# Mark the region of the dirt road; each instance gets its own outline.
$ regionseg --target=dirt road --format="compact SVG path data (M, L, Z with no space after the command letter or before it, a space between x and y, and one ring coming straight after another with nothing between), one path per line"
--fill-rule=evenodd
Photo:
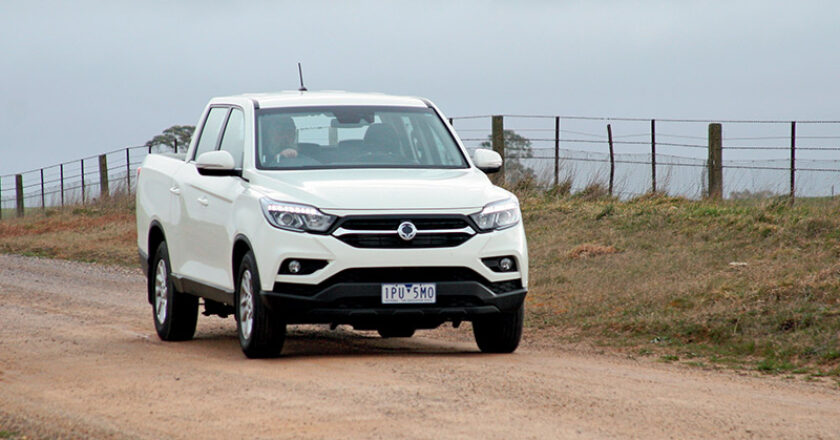
M144 280L138 271L78 263L0 255L0 430L14 431L29 437L72 438L429 438L498 439L533 438L840 438L840 393L834 386L763 377L752 377L603 355L527 341L514 355L482 355L477 352L468 325L423 333L411 339L383 340L370 333L293 326L282 359L246 360L238 347L233 319L200 317L196 340L182 343L162 343L154 333L150 308L144 300Z

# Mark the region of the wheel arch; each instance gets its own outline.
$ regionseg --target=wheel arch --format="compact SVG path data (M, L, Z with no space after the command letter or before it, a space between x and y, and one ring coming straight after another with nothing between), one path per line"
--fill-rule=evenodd
M235 291L237 275L239 270L239 265L244 257L248 252L253 250L253 247L247 237L239 233L235 238L232 252L231 263L231 272Z
M162 242L166 242L165 234L163 230L163 226L157 221L155 220L150 225L148 237L148 262L150 278L154 270L152 265L158 247ZM151 305L154 301L154 288L153 284L150 280L147 284L147 290L148 300Z

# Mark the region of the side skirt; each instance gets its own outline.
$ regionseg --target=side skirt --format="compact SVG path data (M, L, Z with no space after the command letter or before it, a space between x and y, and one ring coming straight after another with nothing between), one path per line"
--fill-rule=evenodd
M217 286L208 284L183 276L172 273L173 283L178 291L191 294L200 297L208 299L231 306L234 305L234 292L230 290Z

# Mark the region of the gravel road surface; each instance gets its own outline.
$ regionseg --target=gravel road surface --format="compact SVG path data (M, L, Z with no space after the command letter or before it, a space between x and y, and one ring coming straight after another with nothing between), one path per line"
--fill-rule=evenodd
M526 333L522 347L512 355L480 355L467 325L422 332L410 339L380 339L373 333L313 326L292 326L283 357L270 360L246 360L239 348L233 318L200 317L195 341L165 344L155 336L150 306L145 302L145 281L138 270L0 254L0 429L35 438L225 438L301 439L370 438L486 439L577 438L840 438L840 393L836 385L738 374L633 359L553 344L544 336Z

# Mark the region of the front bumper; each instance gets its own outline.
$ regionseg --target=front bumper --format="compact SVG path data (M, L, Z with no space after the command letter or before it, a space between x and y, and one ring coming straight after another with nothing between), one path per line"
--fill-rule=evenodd
M369 268L442 267L466 267L492 282L520 280L525 289L528 284L528 255L524 229L521 224L514 227L499 231L477 234L464 243L454 247L399 249L370 249L353 247L333 236L301 233L263 227L257 228L250 236L257 262L263 291L272 291L275 283L292 283L316 286L346 270ZM305 275L291 275L281 271L281 263L291 259L321 260L327 263L323 268ZM495 272L484 263L482 259L509 255L515 260L516 270L508 272ZM420 280L407 279L395 282L419 282Z
M527 292L519 280L497 283L479 279L436 282L436 304L411 304L387 305L381 303L381 282L364 281L346 281L340 275L317 286L310 286L287 283L276 283L273 291L261 291L261 296L268 306L288 323L316 323L349 324L358 329L374 329L389 323L397 323L418 328L434 328L447 321L470 321L484 315L516 310L523 302ZM390 277L383 277L383 282L391 282L401 278L398 272ZM416 276L405 280L415 280ZM423 282L433 281L427 278Z
M315 323L350 324L359 329L376 328L391 322L410 325L416 328L433 328L447 321L471 321L482 315L512 311L521 305L527 292L528 274L528 256L524 229L521 223L505 230L476 234L463 243L451 247L407 248L366 248L354 247L335 236L294 232L271 228L258 228L251 237L260 275L262 299L271 310L289 323ZM435 304L411 305L384 305L381 299L381 283L436 283L437 300ZM316 270L293 275L281 265L285 260L317 260L322 263ZM481 260L508 256L516 262L513 270L501 273ZM343 212L329 212L340 217L351 215ZM465 212L443 212L439 214L469 214ZM371 215L387 214L393 217L395 213L371 213Z

